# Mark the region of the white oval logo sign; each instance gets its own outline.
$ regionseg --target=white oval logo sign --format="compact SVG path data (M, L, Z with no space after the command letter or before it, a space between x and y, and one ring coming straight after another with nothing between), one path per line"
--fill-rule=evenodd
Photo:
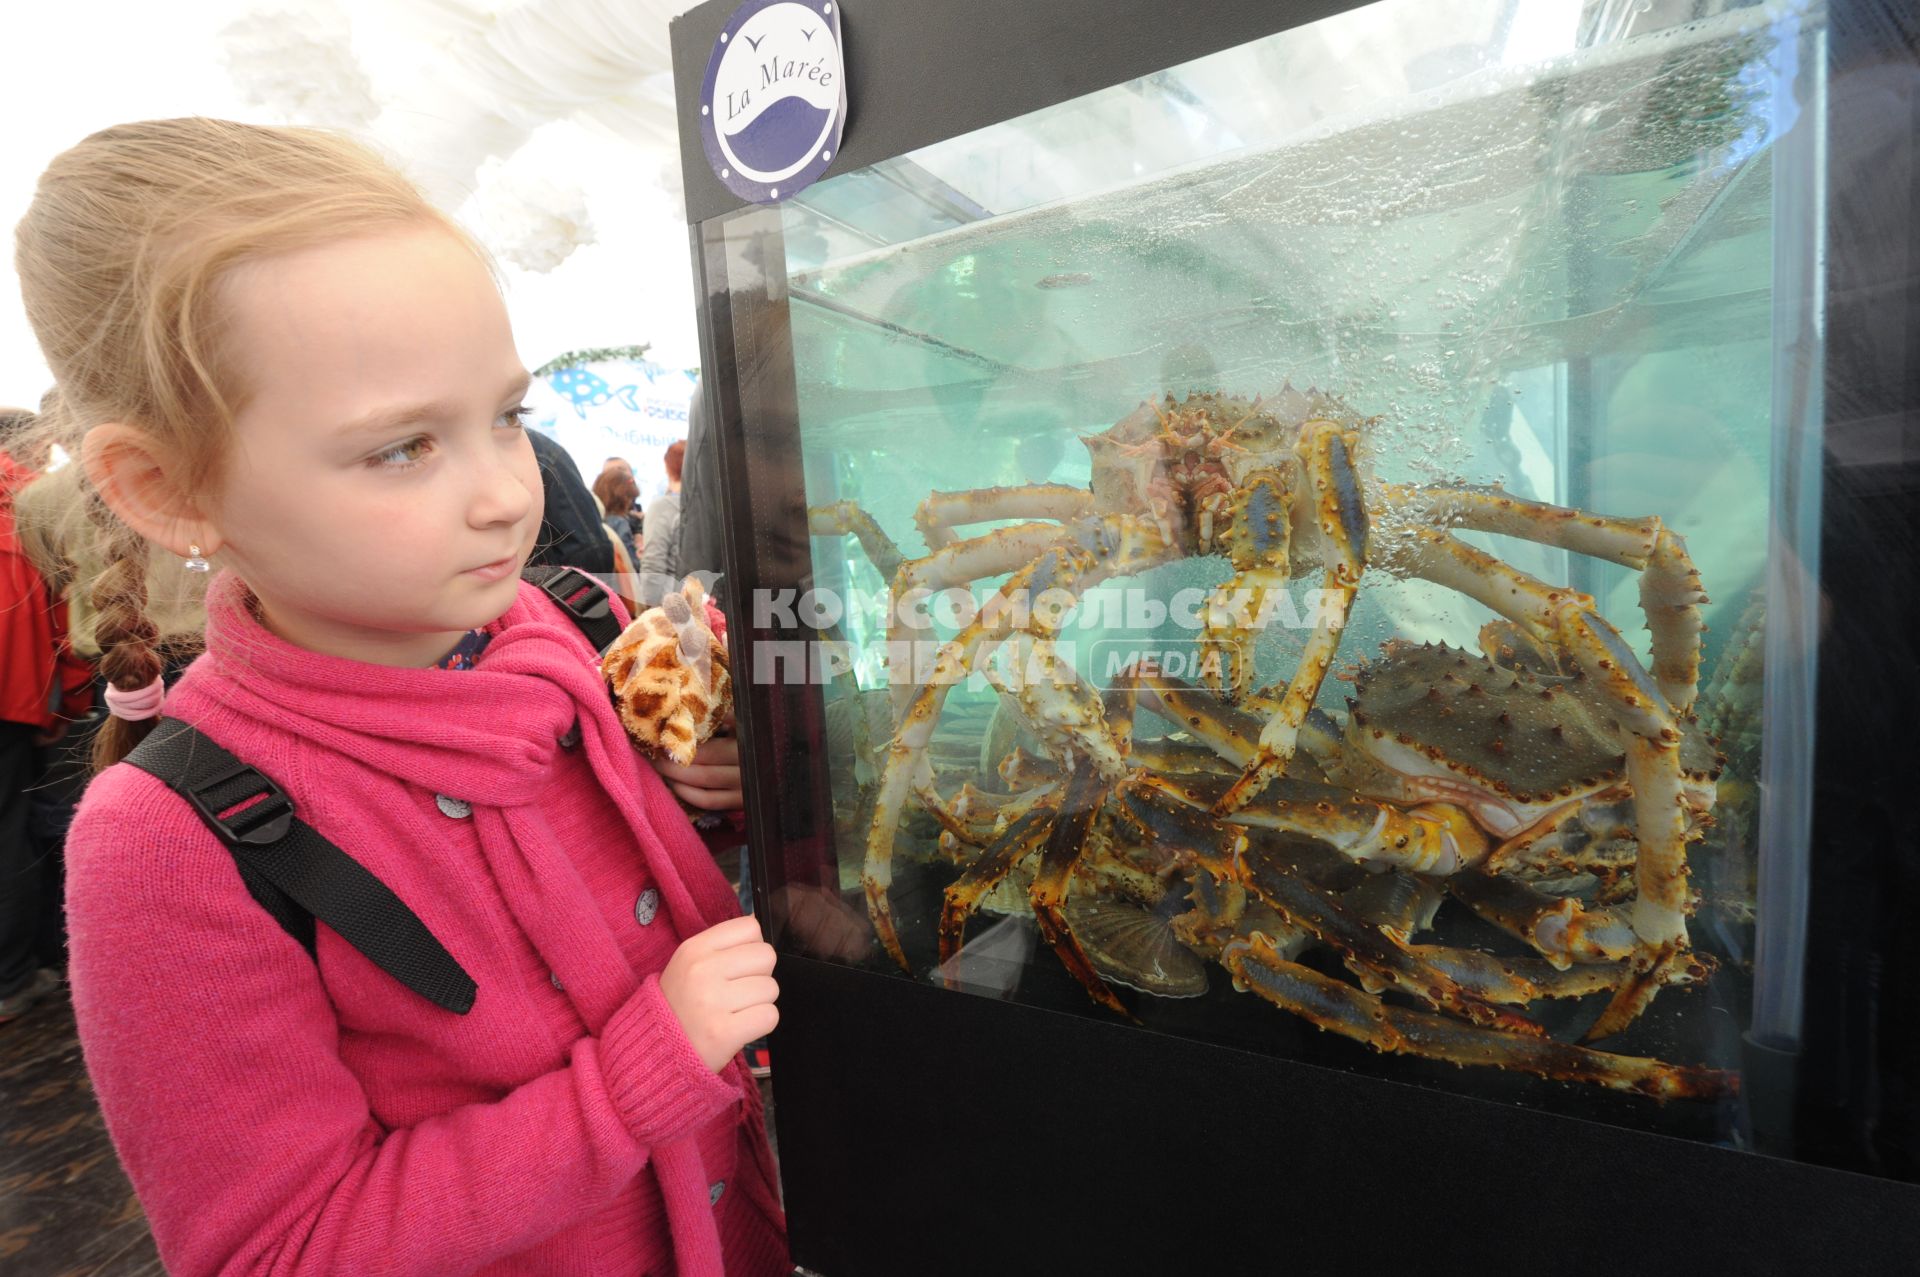
M703 142L714 172L731 191L750 202L770 203L794 194L822 176L837 152L845 123L847 98L841 50L839 0L748 0L731 16L710 57L701 97Z

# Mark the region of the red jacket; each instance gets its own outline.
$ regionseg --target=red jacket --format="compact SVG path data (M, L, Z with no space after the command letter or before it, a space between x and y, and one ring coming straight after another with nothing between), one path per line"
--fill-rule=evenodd
M428 1004L320 925L315 962L250 896L229 853L180 797L129 763L109 768L88 788L67 838L71 976L81 1044L111 1135L149 1218L164 1264L176 1275L356 1273L549 1277L775 1277L791 1271L758 1092L739 1060L717 1076L702 1063L661 994L658 975L681 938L739 910L665 784L626 739L589 642L544 594L525 582L470 671L381 667L299 650L252 618L239 579L221 573L209 585L207 650L178 681L165 708L277 780L305 820L368 868L413 909L479 986L465 1016Z
M82 717L92 705L92 668L70 650L67 633L66 601L51 598L46 582L24 553L15 532L13 495L36 475L0 451L0 720L30 724L46 731L59 720Z

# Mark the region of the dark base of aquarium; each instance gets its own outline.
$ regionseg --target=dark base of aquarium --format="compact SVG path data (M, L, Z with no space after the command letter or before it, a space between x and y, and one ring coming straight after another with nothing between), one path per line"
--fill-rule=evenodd
M1658 1102L1640 1095L1489 1067L1465 1067L1410 1055L1382 1054L1359 1042L1325 1031L1249 993L1236 992L1226 969L1209 963L1207 993L1197 998L1166 998L1118 987L1114 990L1146 1030L1492 1101L1728 1147L1752 1147L1740 1097ZM1751 1002L1749 928L1723 928L1704 915L1690 925L1696 950L1714 959L1719 967L1705 985L1664 990L1628 1030L1592 1046L1612 1053L1733 1071L1743 1070L1741 1033L1732 1009ZM966 935L971 949L996 926L1017 933L1022 944L1002 962L989 953L963 957L958 968L963 989L1111 1024L1123 1023L1113 1013L1096 1005L1043 942L1032 919L981 915L972 918ZM944 893L956 872L944 863L898 863L891 898L908 958L929 986L936 982L936 924ZM1527 952L1523 946L1449 899L1421 941L1516 956ZM1596 994L1583 999L1539 1002L1526 1010L1557 1041L1572 1043L1596 1020L1608 999ZM1332 953L1321 948L1302 955L1297 961L1350 984L1352 979ZM867 968L882 975L898 970L879 954Z
M807 1031L777 1035L777 1109L795 1262L829 1277L1209 1271L1363 1272L1371 1265L1471 1263L1476 1271L1581 1274L1910 1272L1920 1199L1909 1186L1547 1113L1496 1098L1466 1097L993 998L960 996L901 977L784 956L780 961L783 1019Z

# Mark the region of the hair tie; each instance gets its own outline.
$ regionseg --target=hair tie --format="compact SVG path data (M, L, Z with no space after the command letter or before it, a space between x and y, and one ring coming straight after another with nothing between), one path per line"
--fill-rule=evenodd
M123 691L109 684L104 693L110 715L126 721L140 721L161 715L167 690L161 677L157 676L148 686L134 691Z

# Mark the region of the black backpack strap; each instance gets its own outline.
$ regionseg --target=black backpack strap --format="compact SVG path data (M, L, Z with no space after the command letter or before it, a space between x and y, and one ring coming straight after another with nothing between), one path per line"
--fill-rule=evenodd
M241 761L188 723L163 718L126 760L159 779L186 800L229 849L252 896L313 954L315 919L325 923L377 966L436 1005L462 1015L471 1010L478 986L412 910L372 873L296 816L292 800L271 779ZM256 797L260 800L238 812L232 809Z
M600 654L604 654L619 636L622 628L611 608L610 597L606 587L587 574L571 568L548 565L528 565L521 577L539 587L572 618Z

